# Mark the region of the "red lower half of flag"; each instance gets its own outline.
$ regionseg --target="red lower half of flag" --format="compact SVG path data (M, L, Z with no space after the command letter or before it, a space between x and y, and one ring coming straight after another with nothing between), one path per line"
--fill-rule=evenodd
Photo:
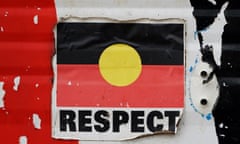
M58 64L57 67L57 106L68 107L143 107L169 108L180 107L184 107L184 65L142 65L142 71L140 76L135 82L128 86L120 87L113 86L106 82L102 77L99 71L99 68L97 64L91 65L69 64Z

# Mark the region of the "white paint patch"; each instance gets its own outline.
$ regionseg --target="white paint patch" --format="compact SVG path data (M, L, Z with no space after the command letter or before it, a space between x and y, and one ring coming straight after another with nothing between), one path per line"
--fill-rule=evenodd
M14 78L14 83L13 90L18 91L18 89L20 82L20 76L18 76Z
M19 144L27 144L27 137L25 136L20 136L19 139Z
M0 108L4 108L4 102L5 90L3 88L4 82L0 82Z
M35 15L33 18L33 20L34 24L38 24L39 20L38 22L38 15Z
M1 33L2 32L4 32L4 29L2 25L0 28Z
M32 117L33 121L34 128L39 129L41 129L41 120L39 116L39 115L34 113Z
M69 80L68 85L71 86L72 84L71 80L70 82Z

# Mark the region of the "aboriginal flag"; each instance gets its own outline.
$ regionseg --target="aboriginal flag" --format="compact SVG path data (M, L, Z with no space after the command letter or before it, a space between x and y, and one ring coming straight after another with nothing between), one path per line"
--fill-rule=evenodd
M184 104L184 25L177 23L87 23L58 23L57 28L57 79L57 95L56 100L57 106L66 107L147 107L170 108L181 108Z

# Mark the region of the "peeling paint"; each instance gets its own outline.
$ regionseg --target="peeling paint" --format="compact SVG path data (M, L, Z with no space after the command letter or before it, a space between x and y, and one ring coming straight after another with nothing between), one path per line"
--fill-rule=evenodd
M18 89L20 82L20 76L18 76L14 78L14 84L13 89L14 91L18 91Z
M36 15L33 17L33 21L36 26L39 22L38 19L38 15Z
M37 89L39 87L39 83L36 83L35 86Z
M30 69L32 67L28 65L25 71L28 72Z
M4 32L4 29L2 25L0 28L1 33L2 32Z
M4 108L4 102L5 90L3 88L4 82L0 82L0 108Z
M27 137L25 136L20 136L19 139L19 144L27 144Z
M68 81L68 85L71 86L72 84L72 82L70 81Z
M6 11L5 12L4 16L7 17L9 13L10 12Z
M221 47L222 37L221 37L223 32L224 28L223 28L226 23L226 18L225 20L224 12L228 4L229 3L225 3L222 8L220 12L216 18L215 19L212 25L211 25L206 29L199 31L199 33L201 33L203 40L203 47L205 47L207 45L211 45L215 48L213 48L214 60L216 61L217 65L221 65L220 56L221 58ZM214 37L213 35L214 33Z
M32 116L32 117L34 128L39 129L41 129L41 119L38 114L35 114L35 112Z

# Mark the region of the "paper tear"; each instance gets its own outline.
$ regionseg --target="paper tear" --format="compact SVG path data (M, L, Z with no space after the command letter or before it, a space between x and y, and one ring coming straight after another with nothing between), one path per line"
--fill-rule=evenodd
M18 76L14 78L14 83L13 90L18 91L18 89L20 82L20 76Z
M209 26L208 29L201 31L201 33L203 37L203 47L205 47L207 45L211 45L215 48L213 50L214 56L214 60L216 61L217 65L221 65L221 55L222 49L221 51L222 36L222 32L223 34L225 24L227 23L224 14L224 12L228 5L228 2L227 2L222 6L221 10L218 15L215 19L212 25ZM213 36L212 34L214 34L214 38Z
M20 136L19 139L19 144L27 144L27 137L25 136Z
M32 116L32 117L34 128L39 129L41 129L41 120L39 116L39 115L34 113Z
M5 90L3 88L4 82L0 82L0 108L4 108L4 102Z

